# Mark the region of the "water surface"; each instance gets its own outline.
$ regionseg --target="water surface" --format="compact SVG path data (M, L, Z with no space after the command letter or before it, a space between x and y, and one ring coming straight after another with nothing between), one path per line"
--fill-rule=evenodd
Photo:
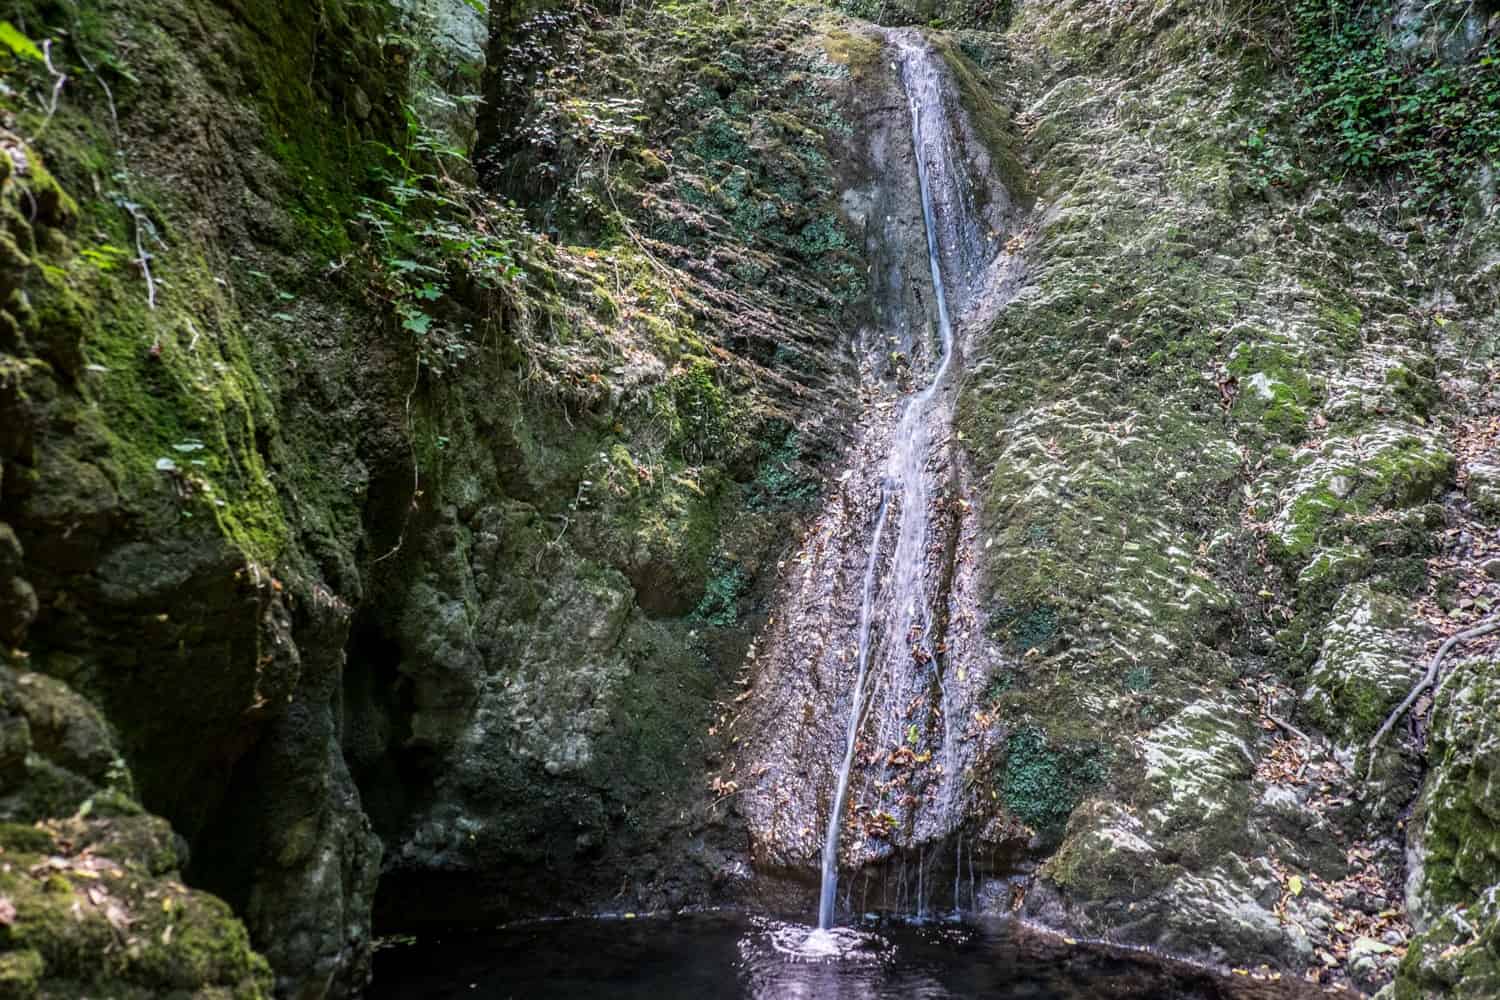
M682 917L532 922L489 931L446 933L383 949L377 956L370 997L559 1000L750 998L757 1000L944 1000L948 998L1009 998L1035 1000L1217 1000L1319 996L1293 982L1259 982L1131 955L1071 945L1005 921L979 924L901 924L827 931L740 913L713 913Z

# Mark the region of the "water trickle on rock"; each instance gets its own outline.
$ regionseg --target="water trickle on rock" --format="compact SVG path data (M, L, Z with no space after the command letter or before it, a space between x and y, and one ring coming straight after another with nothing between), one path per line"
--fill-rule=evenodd
M884 639L880 652L890 665L890 694L905 693L904 687L926 685L926 666L932 663L937 685L944 687L933 636L942 595L927 567L932 541L932 483L928 468L934 428L947 427L952 409L938 400L951 381L956 346L944 273L934 182L946 184L944 209L967 208L955 182L957 173L949 159L952 149L936 53L918 38L905 33L892 33L900 54L901 80L907 96L936 322L937 364L926 387L907 402L894 433L864 571L858 631L856 677L848 719L843 756L823 846L818 927L828 929L834 921L838 876L838 847L859 734L869 703L871 666L877 638ZM945 690L940 764L947 775L956 773L950 765L953 743ZM881 746L902 742L899 713L887 712L881 720ZM883 580L880 575L886 529L894 509L897 524L896 542ZM920 887L916 903L919 917L924 904ZM884 627L878 638L873 625L878 617Z

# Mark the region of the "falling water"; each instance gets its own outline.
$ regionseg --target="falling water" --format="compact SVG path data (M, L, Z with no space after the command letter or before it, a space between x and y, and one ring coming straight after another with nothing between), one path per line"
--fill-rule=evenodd
M823 848L819 928L831 927L836 903L838 845L858 735L867 705L874 619L878 612L887 618L897 651L907 650L922 663L931 660L933 604L924 569L930 531L928 512L930 488L925 469L929 451L934 403L947 380L953 357L953 333L944 281L923 128L923 110L943 114L931 50L900 39L902 79L908 102L933 294L936 306L940 360L927 387L909 401L895 430L865 568L858 633L856 678L847 727L845 746ZM886 585L877 587L882 544L894 496L899 518L897 540Z

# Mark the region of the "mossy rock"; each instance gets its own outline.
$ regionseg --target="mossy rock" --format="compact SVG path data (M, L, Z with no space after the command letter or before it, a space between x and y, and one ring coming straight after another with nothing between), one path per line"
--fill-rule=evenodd
M1367 585L1356 585L1344 591L1323 631L1323 642L1317 661L1310 670L1302 704L1310 719L1343 747L1365 744L1408 691L1424 667L1417 660L1418 649L1411 606L1407 600L1376 592Z

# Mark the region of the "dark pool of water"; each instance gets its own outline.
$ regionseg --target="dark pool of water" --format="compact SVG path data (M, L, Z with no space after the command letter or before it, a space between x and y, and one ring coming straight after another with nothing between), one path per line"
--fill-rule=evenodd
M523 998L527 1000L631 998L658 1000L729 998L833 1000L938 1000L942 998L1012 998L1024 1000L1227 1000L1313 996L1294 982L1260 982L1127 954L1072 945L1011 923L894 925L823 935L802 926L739 913L713 913L683 917L535 922L489 931L447 932L384 948L377 954L370 998Z

